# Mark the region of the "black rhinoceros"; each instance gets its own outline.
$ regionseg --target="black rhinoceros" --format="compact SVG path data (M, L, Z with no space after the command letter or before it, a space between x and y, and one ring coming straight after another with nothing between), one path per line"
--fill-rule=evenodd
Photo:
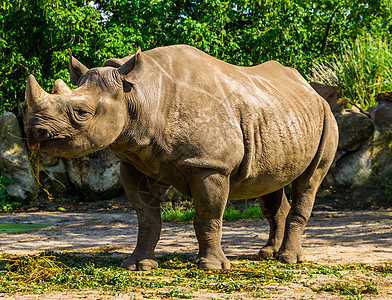
M283 262L294 263L302 261L301 235L310 216L316 192L334 157L338 141L337 125L328 105L311 87L296 70L272 61L251 67L235 66L216 59L190 46L176 45L138 53L123 59L110 59L101 67L89 69L70 55L71 82L79 87L71 91L61 79L56 81L52 94L45 93L31 74L27 82L26 96L29 109L28 124L28 144L31 150L39 146L40 151L50 156L79 157L107 147L121 159L121 178L127 195L137 213L139 226L137 245L132 255L123 261L122 266L134 270L146 270L157 267L154 250L160 236L161 222L159 197L170 184L193 199L196 212L194 226L199 244L198 267L205 269L229 268L230 265L221 248L222 215L228 200L259 197L260 206L270 225L270 238L258 254L264 258L276 258ZM283 187L292 182L292 206L287 202Z

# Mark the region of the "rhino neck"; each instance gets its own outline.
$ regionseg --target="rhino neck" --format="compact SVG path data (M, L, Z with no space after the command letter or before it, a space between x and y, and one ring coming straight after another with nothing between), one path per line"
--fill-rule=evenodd
M127 151L138 152L152 143L156 135L157 127L157 119L159 119L159 99L152 97L150 89L147 89L145 84L134 85L133 89L125 99L128 107L127 116L127 122L124 127L124 128L119 136L113 144L109 146L109 149L114 152L121 153Z

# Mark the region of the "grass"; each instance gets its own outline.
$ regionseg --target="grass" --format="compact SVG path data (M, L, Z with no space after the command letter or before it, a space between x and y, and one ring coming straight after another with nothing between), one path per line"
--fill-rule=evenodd
M381 37L374 37L367 34L358 37L354 43L344 44L341 52L328 61L315 62L311 70L311 75L307 77L309 81L317 82L333 86L338 86L345 92L345 96L351 99L352 102L359 105L365 110L369 107L375 105L374 95L383 92L392 90L392 47L391 43L387 38Z
M27 231L39 229L48 227L53 225L41 224L24 224L4 223L0 223L0 232L9 232L7 233L14 232Z
M264 217L259 206L258 205L250 206L244 210L239 210L231 206L227 207L224 212L223 216L223 220L228 221L263 218ZM173 208L174 207L167 207L162 209L162 221L171 222L177 222L192 223L195 215L195 209L193 208L185 209L181 209L177 207Z
M197 269L193 256L172 254L159 257L159 269L143 272L134 272L119 268L122 258L111 258L113 252L84 253L78 252L48 252L35 255L16 256L4 254L0 256L0 293L43 293L51 291L60 291L71 290L75 291L94 290L104 293L124 293L129 292L141 294L145 297L178 298L192 298L195 293L208 292L221 295L236 293L246 293L250 296L264 294L266 286L281 285L291 288L297 288L314 292L324 292L329 294L354 295L375 295L383 285L388 286L392 285L392 262L383 263L376 266L363 264L332 266L316 265L308 263L289 265L282 264L276 261L254 261L243 259L232 261L232 268L228 270L201 270Z
M174 207L163 207L161 211L161 215L162 221L167 222L173 222L190 223L193 221L195 214L195 209L193 208L182 210L184 209L179 209L178 207L172 208Z

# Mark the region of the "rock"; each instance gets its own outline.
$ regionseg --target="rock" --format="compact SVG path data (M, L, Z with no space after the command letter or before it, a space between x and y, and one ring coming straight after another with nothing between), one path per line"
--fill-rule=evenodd
M356 112L348 110L344 110L343 113L337 116L337 121L339 129L339 140L338 151L354 151L359 149L367 143L373 136L375 128L373 121L367 116L361 113Z
M341 208L348 207L366 209L371 208L388 207L392 207L392 131L379 132L375 131L374 137L371 142L367 144L362 148L354 152L347 152L339 159L335 162L329 171L322 185L320 195L325 194L324 196L320 196L325 202L334 199L338 199L335 206ZM330 192L324 193L329 190L334 192Z
M344 155L336 164L334 172L336 182L341 185L347 185L352 188L371 188L384 186L390 188L392 184L392 132L386 132L384 133L375 135L375 139L365 147L355 152Z
M380 104L389 103L389 104L392 103L392 92L388 91L390 92L385 92L375 95L375 101Z
M26 135L27 129L27 123L28 109L27 102L25 101L23 102L21 102L18 106L18 113L19 113L17 117L19 118L23 128L22 132L23 131Z
M45 189L54 197L66 197L70 195L74 188L69 178L63 158L53 157L49 157L41 153L40 162L40 182Z
M371 161L372 165L372 170L376 178L380 183L380 185L385 187L388 191L392 201L392 131L386 131L381 133L380 133L371 145L372 153Z
M105 149L84 157L66 160L66 167L70 180L80 194L84 195L86 201L107 199L115 197L123 193L120 175L120 161L113 153L106 149Z
M351 188L360 186L366 183L369 179L372 173L372 167L370 159L372 154L370 149L365 148L350 154L343 156L337 163L335 167L336 173L334 177L335 180L338 185L342 185Z
M347 103L348 98L343 98L343 93L338 87L325 85L323 84L312 82L310 84L316 92L326 100L329 104L333 113L335 114L341 112L343 109L347 107L348 101Z
M385 92L375 96L375 101L379 103L378 104L370 109L370 116L374 122L379 128L384 129L392 129L392 92Z
M365 112L359 108L355 106L353 106L349 109L347 110L353 112L357 113L361 113L364 114L368 116L368 113Z
M6 185L6 190L13 200L27 204L31 202L36 198L38 191L36 181L30 167L29 160L29 156L16 115L10 112L0 115L0 162L6 170L1 172L5 178L11 179L11 183Z

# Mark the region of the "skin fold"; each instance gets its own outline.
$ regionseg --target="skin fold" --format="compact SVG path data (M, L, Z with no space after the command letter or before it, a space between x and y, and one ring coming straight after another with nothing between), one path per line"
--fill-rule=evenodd
M124 189L137 214L139 222L138 241L133 254L122 262L122 267L133 270L147 270L158 267L153 252L160 236L161 224L159 200L169 186L173 186L185 195L193 198L196 213L194 225L199 244L198 267L205 269L223 269L231 267L221 248L222 222L223 211L228 200L258 198L260 206L270 225L269 241L259 252L260 257L267 259L274 258L286 263L302 262L301 235L310 216L317 190L334 158L338 141L337 125L328 105L310 86L295 69L285 67L274 61L251 67L234 66L214 58L190 46L176 45L137 53L122 59L110 59L101 67L89 69L71 55L70 60L71 82L79 87L71 91L61 79L56 81L51 94L45 93L31 74L27 82L26 97L29 109L27 132L29 149L39 148L45 155L65 157L78 157L106 148L114 152L121 160L121 175ZM282 187L292 182L292 206L288 203Z

